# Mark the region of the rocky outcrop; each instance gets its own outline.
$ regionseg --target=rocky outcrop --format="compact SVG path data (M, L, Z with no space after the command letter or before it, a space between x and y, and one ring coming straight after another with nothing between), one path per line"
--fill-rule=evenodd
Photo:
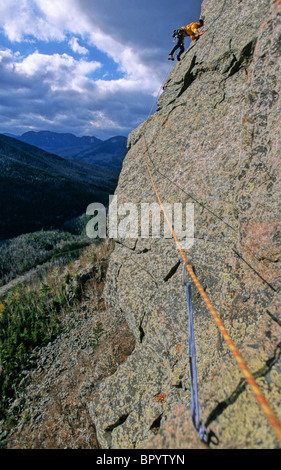
M116 192L119 204L129 202L136 204L157 202L146 166L142 136L144 132L152 175L163 202L171 204L177 202L194 204L195 227L194 244L185 254L191 257L199 279L231 336L276 414L281 420L280 307L280 179L277 174L280 167L280 66L281 2L269 0L204 0L202 6L205 34L187 50L181 62L175 64L166 82L155 113L129 136L126 156ZM181 282L181 260L173 239L118 239L110 261L105 289L106 306L114 309L129 326L136 340L134 351L115 373L100 384L96 395L89 405L89 412L96 426L99 443L102 448L198 448L202 446L189 422L190 382L188 367L187 325L188 316L184 289ZM195 288L192 287L194 310L200 408L202 421L215 436L217 448L279 448L279 443L251 391L245 383L235 361Z

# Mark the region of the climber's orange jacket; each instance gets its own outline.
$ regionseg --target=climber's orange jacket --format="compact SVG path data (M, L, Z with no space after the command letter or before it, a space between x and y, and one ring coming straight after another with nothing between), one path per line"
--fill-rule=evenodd
M184 37L189 36L190 36L191 40L193 40L197 39L199 35L198 35L197 31L200 26L194 22L186 26L181 28L184 30Z

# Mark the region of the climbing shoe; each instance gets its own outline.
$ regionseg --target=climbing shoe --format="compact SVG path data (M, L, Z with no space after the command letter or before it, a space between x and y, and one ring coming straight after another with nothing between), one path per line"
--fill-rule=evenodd
M174 59L172 55L169 55L168 58L168 60L170 60L174 61Z
M181 60L180 55L177 55L177 60L180 61Z

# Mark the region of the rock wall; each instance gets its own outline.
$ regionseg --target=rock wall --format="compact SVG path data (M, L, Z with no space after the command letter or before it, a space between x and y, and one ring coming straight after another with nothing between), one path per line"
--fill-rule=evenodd
M144 129L151 171L163 203L193 203L195 218L194 245L185 253L191 257L200 281L231 336L276 414L281 420L280 307L280 192L280 34L281 0L204 0L202 6L205 34L186 51L181 61L175 64L166 82L155 113L129 136L128 149L116 192L118 203L131 202L136 204L157 202L146 166L142 135ZM188 319L185 293L181 280L181 260L173 239L156 238L116 239L116 247L111 257L105 290L106 305L115 309L127 322L136 339L135 349L124 364L101 384L89 408L102 448L198 448L203 447L190 423L190 381L188 363L187 326ZM214 433L217 448L279 448L278 440L242 376L236 363L197 291L192 287L194 310L200 410L202 422Z

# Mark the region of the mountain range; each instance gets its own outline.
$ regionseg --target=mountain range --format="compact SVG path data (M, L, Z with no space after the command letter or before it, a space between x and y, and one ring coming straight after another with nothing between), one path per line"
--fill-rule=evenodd
M0 134L0 240L14 237L20 234L48 228L60 228L63 223L84 213L88 205L93 202L108 203L108 195L113 193L118 181L118 173L116 169L110 170L105 167L89 164L84 161L63 158L26 143L7 136Z
M7 136L37 147L50 153L69 159L73 159L80 160L87 163L105 168L109 168L112 171L120 172L123 160L127 151L127 138L123 136L116 136L104 141L93 136L86 136L78 137L70 133L59 133L48 131L40 131L38 132L30 131L21 135L5 134Z

